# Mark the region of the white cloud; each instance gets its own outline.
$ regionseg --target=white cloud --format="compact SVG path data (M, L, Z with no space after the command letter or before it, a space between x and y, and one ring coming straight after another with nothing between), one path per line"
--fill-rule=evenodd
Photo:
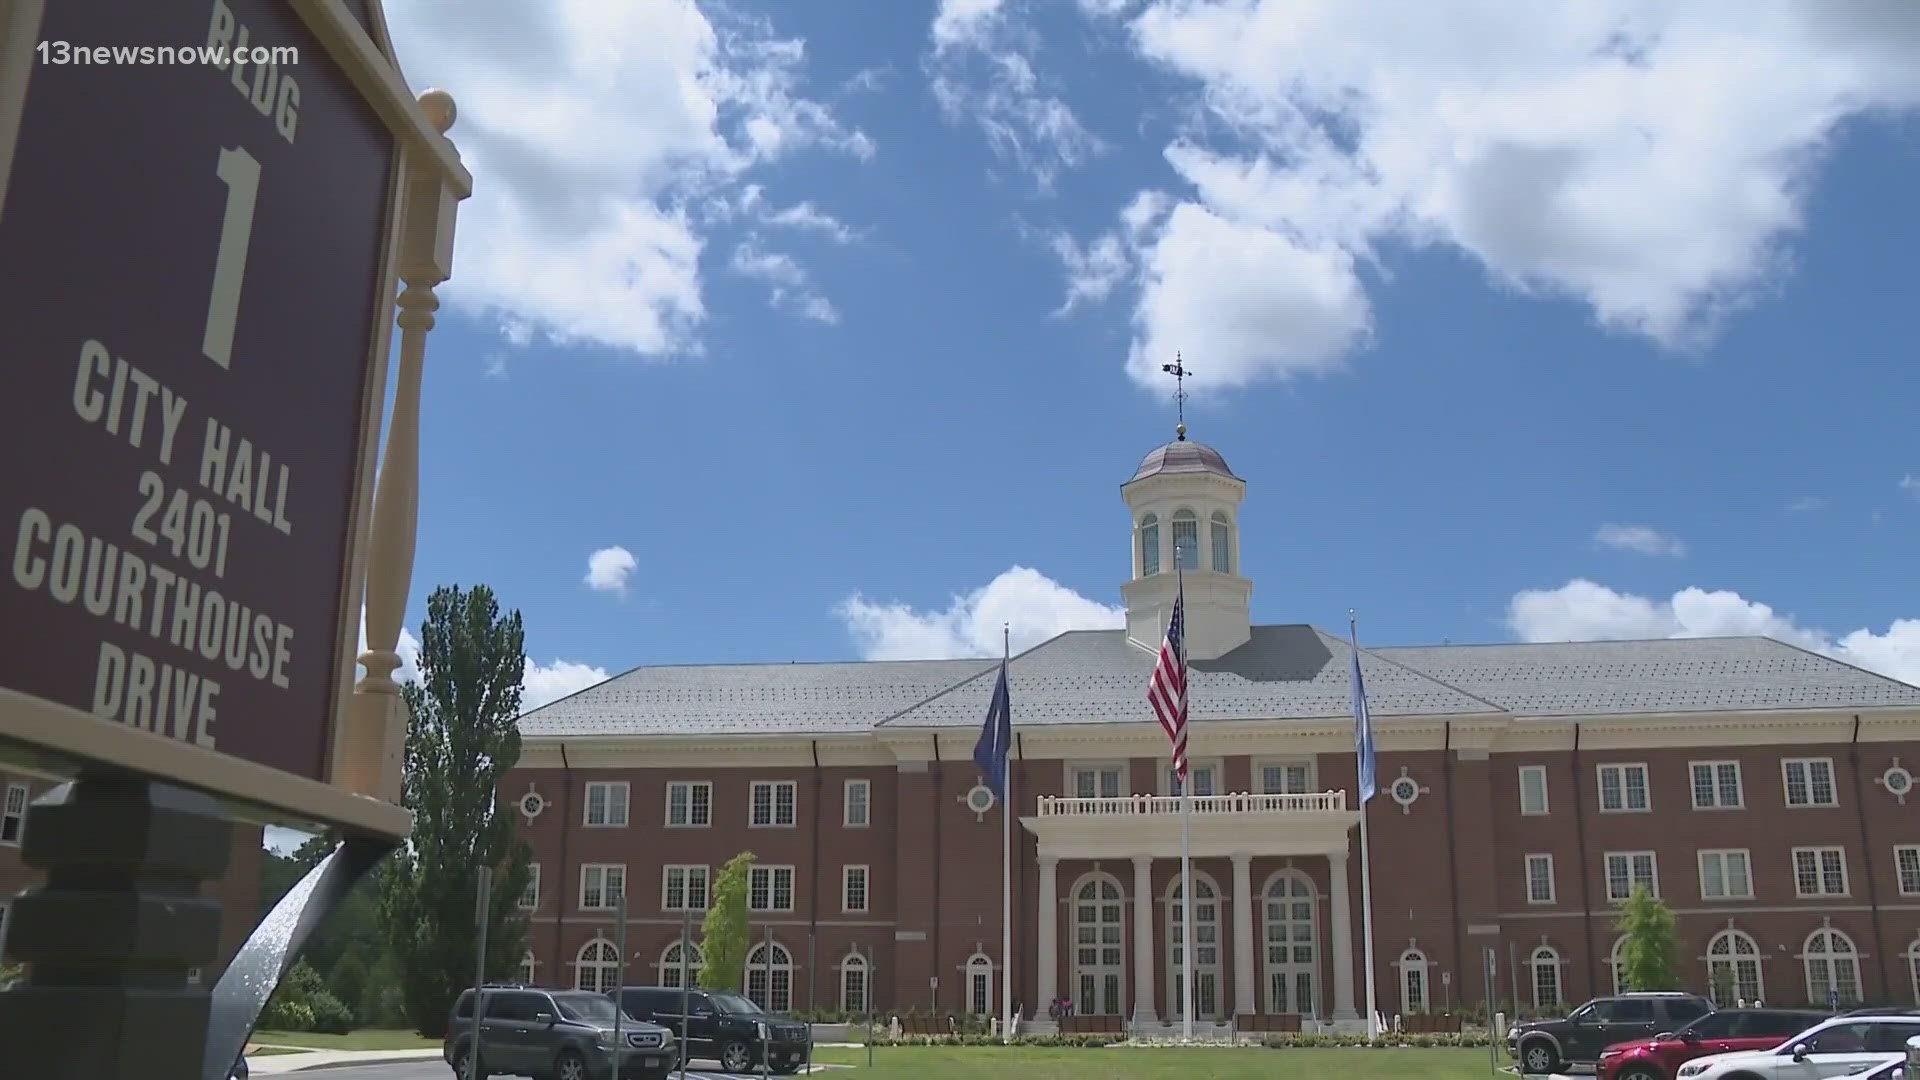
M837 324L840 315L830 302L813 290L810 277L789 255L762 250L754 241L749 240L736 247L731 264L734 272L767 284L770 288L769 303L776 310L828 324Z
M529 658L525 665L522 688L521 709L524 713L606 680L610 674L603 668L557 658L549 664L540 664Z
M996 157L1013 162L1046 191L1061 171L1084 165L1107 149L1105 142L1086 128L1065 102L1044 86L1032 60L1039 47L1037 36L1019 24L1003 0L941 0L930 32L934 48L926 63L933 92L949 122L971 121L980 127Z
M509 376L505 356L496 352L486 357L483 369L483 375L490 379L504 380Z
M1132 375L1150 375L1178 330L1187 354L1210 359L1197 376L1203 386L1321 372L1367 339L1367 300L1352 269L1387 239L1465 251L1503 288L1576 297L1606 326L1682 349L1707 340L1721 317L1760 296L1780 278L1820 156L1842 120L1864 113L1920 107L1920 6L1889 2L1672 5L1630 0L1520 6L1489 0L1443 5L1359 4L1338 0L1157 0L1136 15L1124 3L1082 2L1082 10L1122 12L1136 52L1193 83L1202 121L1166 151L1190 192L1146 253L1158 267L1138 301ZM1219 262L1189 254L1202 236L1229 255Z
M1057 233L1048 238L1048 244L1067 269L1068 295L1054 314L1067 315L1083 303L1097 304L1106 298L1115 286L1128 279L1133 271L1132 257L1116 234L1102 235L1084 246L1065 233Z
M1680 557L1685 555L1687 549L1685 543L1679 539L1667 536L1650 527L1607 524L1597 530L1594 540L1597 545L1613 549L1652 556Z
M1901 490L1910 494L1920 499L1920 479L1910 475L1904 475L1898 486Z
M1860 628L1837 637L1822 629L1803 627L1770 607L1727 590L1684 589L1663 600L1618 592L1589 580L1575 579L1556 589L1522 591L1510 599L1508 625L1524 641L1609 640L1764 635L1920 686L1920 619L1895 619L1883 634Z
M704 211L709 220L727 222L743 218L760 224L822 234L837 244L847 244L857 237L855 232L838 218L807 201L787 206L777 206L767 198L764 186L757 184L747 184L724 198L709 200Z
M396 4L387 13L413 89L439 85L455 94L461 115L451 134L476 177L475 192L460 210L457 272L443 291L454 308L499 319L510 340L528 341L536 330L555 343L588 342L651 356L698 352L697 329L707 315L699 266L705 240L687 206L768 163L816 147L870 158L873 144L802 93L803 43L777 37L768 25L686 0L556 0L527 4Z
M612 592L625 596L629 578L637 565L635 557L624 546L615 545L592 552L589 557L587 572L582 581L595 591Z
M1822 498L1811 496L1796 499L1788 505L1787 510L1791 513L1807 513L1821 509L1825 504Z
M927 659L998 655L1002 647L1002 624L1006 625L1015 654L1069 630L1122 628L1125 624L1124 610L1083 597L1033 569L1015 566L968 594L954 596L944 610L917 610L902 602L873 602L857 593L838 604L834 612L843 621L865 659Z

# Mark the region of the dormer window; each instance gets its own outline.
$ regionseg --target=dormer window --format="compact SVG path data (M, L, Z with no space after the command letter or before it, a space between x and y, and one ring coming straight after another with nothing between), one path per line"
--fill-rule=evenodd
M1230 531L1230 522L1225 513L1221 511L1214 511L1211 521L1212 568L1215 572L1226 574L1232 573L1232 560Z
M1160 572L1160 555L1159 526L1157 516L1149 513L1140 520L1139 539L1141 576L1150 576Z
M1177 511L1173 518L1173 541L1175 546L1176 564L1181 570L1197 570L1199 566L1197 519L1193 511L1184 508Z

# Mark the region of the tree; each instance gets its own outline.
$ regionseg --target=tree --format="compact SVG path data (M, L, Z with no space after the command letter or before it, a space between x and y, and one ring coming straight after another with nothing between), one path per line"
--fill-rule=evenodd
M702 965L699 977L701 986L717 990L740 991L749 946L748 899L750 874L756 858L752 852L742 851L723 866L712 885L711 900L702 925L701 940Z
M500 780L518 761L522 747L517 727L525 663L522 621L517 610L502 617L491 590L482 585L466 591L454 585L433 591L421 632L420 683L403 687L409 718L405 750L404 805L414 813L414 828L407 845L387 865L380 912L385 936L404 976L401 989L407 1017L424 1037L443 1037L450 1008L460 991L472 983L476 957L475 906L479 866L495 868L486 938L485 977L496 980L512 973L523 955L526 924L515 903L528 884L530 855L497 791Z
M1675 916L1662 900L1654 898L1645 886L1636 886L1622 908L1621 916L1616 928L1626 936L1621 948L1621 985L1629 991L1662 991L1674 989L1677 984L1676 963Z

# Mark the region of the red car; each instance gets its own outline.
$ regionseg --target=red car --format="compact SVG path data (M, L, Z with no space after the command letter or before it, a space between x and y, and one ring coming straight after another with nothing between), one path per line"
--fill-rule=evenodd
M1788 1038L1829 1017L1826 1013L1804 1010L1735 1008L1719 1010L1698 1018L1677 1032L1660 1034L1654 1038L1621 1043L1605 1048L1596 1066L1597 1080L1672 1080L1683 1062L1708 1055L1775 1048Z

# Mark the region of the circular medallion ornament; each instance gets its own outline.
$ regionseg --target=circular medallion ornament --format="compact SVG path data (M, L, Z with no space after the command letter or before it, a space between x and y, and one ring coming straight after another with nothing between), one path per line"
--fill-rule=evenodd
M1897 796L1903 796L1911 792L1914 780L1912 774L1905 768L1897 764L1888 768L1881 777L1881 782L1888 792Z
M1393 782L1390 789L1390 794L1394 801L1404 807L1409 806L1418 799L1420 792L1417 783L1409 777L1401 777Z
M977 814L984 814L994 806L996 801L993 791L984 784L976 784L965 794L965 803L969 810Z
M518 800L519 811L530 821L538 817L544 810L546 806L546 799L536 791L530 790Z

